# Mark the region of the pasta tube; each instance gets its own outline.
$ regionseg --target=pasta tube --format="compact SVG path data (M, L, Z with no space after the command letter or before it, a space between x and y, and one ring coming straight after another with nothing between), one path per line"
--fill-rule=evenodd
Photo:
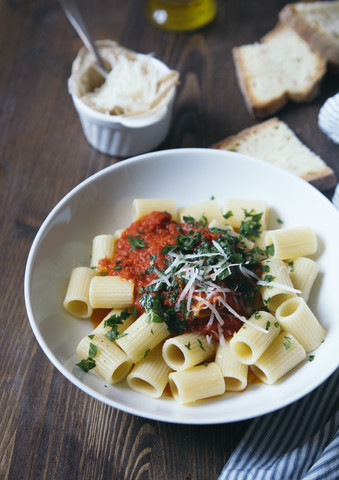
M143 313L128 329L125 330L125 335L117 340L117 344L122 348L135 364L147 356L149 352L166 338L169 334L168 328L166 322L159 323L153 322L150 314Z
M124 332L135 320L135 316L131 314L127 319L121 319L121 315L124 309L112 309L104 318L96 328L92 332L92 334L106 334L113 327L109 325L105 326L105 322L115 316L119 320L116 324L116 331L117 335ZM113 324L114 326L114 321Z
M138 392L154 398L159 398L162 394L168 382L168 378L171 371L170 367L164 362L162 355L162 345L160 344L149 352L146 357L137 363L127 377L127 382L130 388Z
M215 361L221 370L225 380L226 390L231 391L240 391L245 389L247 385L248 366L240 362L235 356L230 346L230 340L226 339L224 344L219 344L216 352Z
M77 350L78 355L83 359L88 359L91 344L95 346L95 354L93 357L95 364L94 368L108 383L113 384L117 383L123 379L128 373L133 365L131 360L127 356L116 344L117 343L110 341L103 333L97 333L97 334L84 337L78 345Z
M301 291L301 295L307 303L310 293L311 289L313 285L317 275L319 271L319 267L317 263L309 258L303 257L298 258L289 262L290 272L290 277L293 284L295 288Z
M283 329L288 330L294 336L307 352L311 351L318 347L325 338L325 331L311 310L306 303L304 299L300 297L296 297L287 301L280 305L276 312L276 317Z
M273 315L265 311L257 311L250 318L251 322L265 330L267 334L253 326L247 324L242 326L233 336L230 342L230 347L235 357L241 362L248 365L254 363L270 345L280 332L280 327L277 321Z
M91 268L97 267L100 259L106 258L110 259L113 257L115 249L115 237L112 235L99 235L94 237L92 243L92 247L91 262L90 264Z
M296 292L290 278L288 269L282 260L274 258L270 258L262 263L269 268L269 272L265 272L263 275L263 281L266 282L266 286L263 286L260 291L265 305L266 305L271 312L275 312L279 305L286 300L292 297L296 297Z
M175 221L177 218L177 211L176 202L171 199L136 199L133 201L132 210L133 220L137 220L143 216L153 212L154 211L165 211L171 214L172 217Z
M207 343L206 336L193 333L187 333L170 338L165 341L163 348L163 357L168 366L175 370L182 371L180 370L185 370L210 358L216 351L216 343Z
M262 200L246 199L241 199L231 198L226 201L224 208L224 212L229 214L226 222L235 228L239 228L242 222L246 219L245 215L245 211L255 213L253 214L258 214L262 213L260 220L261 229L264 230L267 228L268 218L269 214L269 210L267 202Z
M196 366L184 371L179 371L170 373L169 378L169 382L172 394L174 398L178 403L183 404L191 403L199 400L223 394L225 391L225 383L223 375L219 367L215 362L208 363L210 364Z
M96 276L90 281L89 294L89 300L92 308L108 308L119 307L123 308L133 306L134 290L134 283L116 276Z
M180 217L180 221L184 221L184 217L193 217L197 221L201 220L204 216L208 224L214 219L225 223L222 214L219 204L214 200L210 200L210 201L195 205L189 206L184 207L179 210Z
M89 294L90 283L95 275L95 272L89 268L85 267L78 267L72 270L66 294L63 304L66 311L79 318L88 318L92 315L93 309L90 303Z
M266 384L272 384L274 383L306 358L306 352L300 343L288 332L281 332L259 359L250 367L255 375Z
M282 260L310 255L315 253L317 249L317 239L311 227L299 227L297 228L286 228L269 231L266 236L266 244L268 245L273 244L274 248L274 257Z

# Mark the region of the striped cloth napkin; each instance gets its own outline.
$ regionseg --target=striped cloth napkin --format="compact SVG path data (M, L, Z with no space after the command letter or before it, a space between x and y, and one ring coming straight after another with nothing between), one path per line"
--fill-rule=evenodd
M339 480L339 369L326 382L302 399L278 411L253 420L243 438L232 454L217 480Z

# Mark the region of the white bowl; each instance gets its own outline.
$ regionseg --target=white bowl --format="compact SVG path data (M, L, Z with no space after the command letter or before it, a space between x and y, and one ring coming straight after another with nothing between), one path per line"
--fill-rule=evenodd
M178 149L147 154L121 162L105 169L87 179L65 196L46 218L33 243L27 262L25 277L25 301L30 324L41 347L59 371L75 385L100 401L126 412L161 421L192 424L212 424L243 420L268 413L293 402L310 392L325 380L339 366L339 326L337 310L339 251L337 241L339 237L339 213L321 193L304 181L286 171L262 161L232 152L206 149ZM227 393L220 397L187 406L178 405L172 398L151 399L129 390L124 382L109 387L95 372L84 373L74 366L79 359L75 354L77 343L92 330L90 321L73 318L63 310L62 304L71 270L75 266L88 265L92 238L99 232L113 232L132 223L131 204L134 197L175 198L179 207L208 200L212 195L222 204L228 196L257 199L266 198L271 208L269 228L278 228L278 219L282 219L285 226L312 225L318 238L319 248L316 259L320 267L320 273L313 288L310 306L327 332L326 340L316 351L313 363L306 361L276 384L269 386L258 383L250 385L243 393Z
M83 131L86 138L90 145L100 152L110 155L120 157L125 157L132 156L151 151L161 144L166 137L169 131L172 119L173 107L176 91L176 85L173 86L155 108L144 114L137 114L132 116L116 115L112 115L101 112L92 108L79 98L74 84L73 73L69 80L69 90L76 110L79 116ZM164 77L171 71L169 67L159 60L149 55L136 54L137 58L145 59L156 67L158 71L162 73ZM97 45L104 44L109 41L103 41ZM78 60L79 55L83 53L82 49L76 60Z

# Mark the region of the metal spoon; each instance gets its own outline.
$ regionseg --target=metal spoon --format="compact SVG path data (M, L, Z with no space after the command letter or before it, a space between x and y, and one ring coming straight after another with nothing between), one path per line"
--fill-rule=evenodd
M87 49L93 54L99 66L99 68L103 76L106 77L108 73L103 61L99 54L97 49L91 38L85 23L76 4L74 0L59 0L65 14L72 25L82 40Z

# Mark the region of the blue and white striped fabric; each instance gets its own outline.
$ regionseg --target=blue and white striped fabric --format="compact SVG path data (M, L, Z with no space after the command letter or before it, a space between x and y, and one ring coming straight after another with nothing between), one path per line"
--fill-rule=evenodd
M339 369L329 379L314 391L302 399L276 412L258 418L252 421L248 430L226 464L218 480L278 480L282 479L295 480L339 480Z

